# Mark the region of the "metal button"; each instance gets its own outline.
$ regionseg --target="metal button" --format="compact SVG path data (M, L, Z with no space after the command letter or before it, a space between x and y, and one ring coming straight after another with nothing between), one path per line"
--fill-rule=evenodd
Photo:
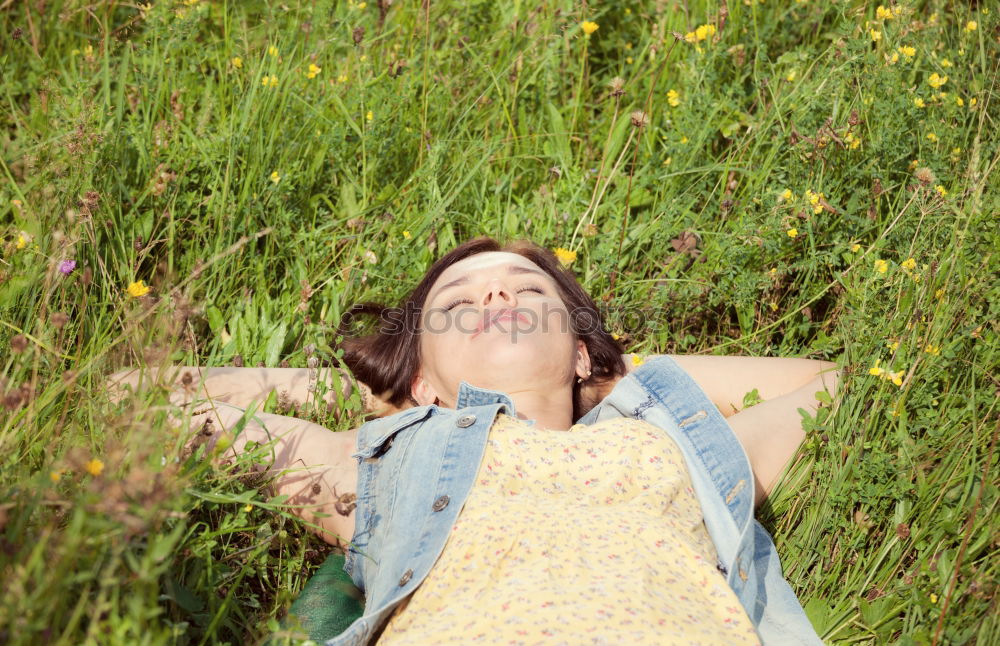
M443 495L436 499L432 506L433 511L439 512L446 508L450 502L450 498L446 495Z
M402 587L408 583L412 577L413 573L412 569L408 569L401 577L399 581L399 586Z
M465 428L470 426L475 423L476 419L476 415L468 414L460 417L456 422L457 426L461 428Z

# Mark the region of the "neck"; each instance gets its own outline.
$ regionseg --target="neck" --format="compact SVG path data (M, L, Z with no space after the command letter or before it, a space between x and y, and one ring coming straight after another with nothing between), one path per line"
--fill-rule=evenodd
M573 404L571 388L558 388L548 392L531 390L507 392L518 412L518 418L535 420L537 428L556 430L567 430L573 424Z

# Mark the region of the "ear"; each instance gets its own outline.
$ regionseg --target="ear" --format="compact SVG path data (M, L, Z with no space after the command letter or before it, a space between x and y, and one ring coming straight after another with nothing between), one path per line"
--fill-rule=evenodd
M577 353L576 357L575 370L577 377L587 380L591 376L592 364L586 344L581 340L577 340Z
M428 405L437 403L439 400L437 393L433 386L423 377L421 370L417 374L414 378L411 387L411 394L414 400L420 405Z

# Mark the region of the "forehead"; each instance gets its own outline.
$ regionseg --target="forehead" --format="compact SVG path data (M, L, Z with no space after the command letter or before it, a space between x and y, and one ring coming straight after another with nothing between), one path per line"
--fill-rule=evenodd
M526 257L510 252L484 252L464 259L448 267L436 281L434 287L468 275L505 269L510 266L517 266L535 270L541 272L546 278L550 278L544 270Z

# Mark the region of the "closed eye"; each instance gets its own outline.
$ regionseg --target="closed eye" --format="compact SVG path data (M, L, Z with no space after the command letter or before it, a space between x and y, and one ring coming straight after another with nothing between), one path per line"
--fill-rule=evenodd
M468 304L473 304L471 300L465 298L461 298L453 301L446 306L444 310L449 311L458 305L463 303Z
M473 301L467 298L458 298L446 305L444 309L448 312L460 304L473 304ZM515 290L516 293L533 292L544 295L544 291L538 287L529 285L520 287Z

